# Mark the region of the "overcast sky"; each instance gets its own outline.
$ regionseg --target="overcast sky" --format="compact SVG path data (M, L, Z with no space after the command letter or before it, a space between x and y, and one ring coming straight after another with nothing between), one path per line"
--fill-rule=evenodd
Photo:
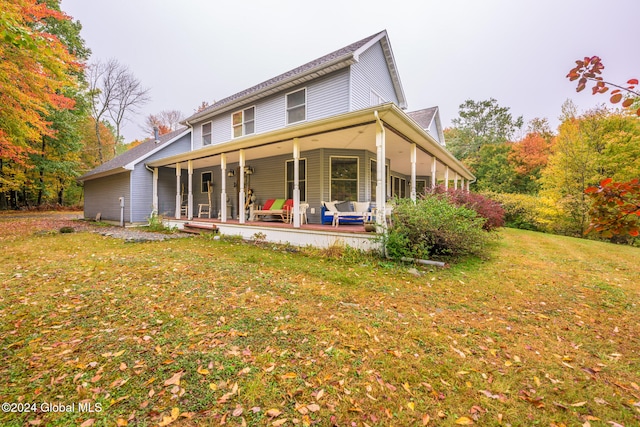
M349 0L326 0L315 2L296 0L246 0L242 2L198 0L61 0L62 10L83 24L82 35L92 52L92 61L115 58L131 70L151 92L152 99L124 129L125 142L146 137L140 126L147 115L166 110L179 110L189 117L203 101L212 103L382 30L387 30L410 111L438 105L445 128L458 115L459 105L468 99L479 101L494 98L515 116L524 116L525 121L538 117L547 117L555 130L562 103L570 97L582 111L604 102L608 97L575 92L575 84L564 78L576 59L594 55L602 57L605 78L620 84L640 75L639 0L420 0L409 1Z

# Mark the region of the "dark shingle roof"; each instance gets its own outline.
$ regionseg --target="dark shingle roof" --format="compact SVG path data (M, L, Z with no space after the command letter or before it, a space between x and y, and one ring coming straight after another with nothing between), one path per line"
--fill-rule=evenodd
M424 129L428 129L433 121L435 115L438 110L438 106L424 109L411 112L407 112L407 115L415 121Z
M80 177L78 180L83 181L90 179L94 176L118 169L124 168L127 165L141 158L152 151L166 144L179 135L188 129L183 127L177 130L159 136L159 142L155 142L154 138L147 139L140 144L104 163Z
M216 102L212 105L186 119L187 122L207 115L207 114L235 101L263 91L293 78L297 76L301 76L310 71L331 63L342 58L346 59L353 55L356 51L381 34L386 32L382 31L309 62L296 68L286 72L252 87L242 91Z

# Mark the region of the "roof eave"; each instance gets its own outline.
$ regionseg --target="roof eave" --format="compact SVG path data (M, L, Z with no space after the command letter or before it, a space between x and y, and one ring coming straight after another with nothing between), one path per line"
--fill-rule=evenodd
M92 180L106 177L118 174L125 172L129 172L133 170L133 168L129 168L127 164L127 166L120 167L101 172L89 175L84 175L77 178L77 181L85 183L84 182Z

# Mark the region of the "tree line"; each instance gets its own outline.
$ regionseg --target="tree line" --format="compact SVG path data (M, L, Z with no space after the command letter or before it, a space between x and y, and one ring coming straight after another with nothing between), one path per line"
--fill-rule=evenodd
M638 233L639 215L623 215L626 222L621 226L614 218L620 212L606 212L607 218L602 218L602 205L608 206L608 200L596 200L591 196L602 182L635 183L640 175L640 120L633 110L613 110L604 106L579 114L576 107L570 100L562 106L561 122L556 132L551 130L547 120L538 118L531 120L525 128L522 117L514 118L506 107L501 107L495 99L479 102L468 100L460 106L459 117L452 121L453 127L444 130L447 148L470 168L478 179L474 189L500 202L506 211L506 224L515 227L582 237L590 231L598 231L600 236L619 242L632 242ZM625 193L626 197L635 197L637 207L637 190L634 196L629 192ZM598 228L598 221L612 225Z
M0 209L41 206L82 204L82 189L76 180L79 176L141 141L125 144L121 133L122 125L134 115L150 98L150 93L126 66L113 59L88 63L91 54L80 34L82 25L61 11L60 0L0 0L0 95ZM151 136L156 126L162 134L174 130L183 116L178 111L165 111L148 117L144 127L146 134Z

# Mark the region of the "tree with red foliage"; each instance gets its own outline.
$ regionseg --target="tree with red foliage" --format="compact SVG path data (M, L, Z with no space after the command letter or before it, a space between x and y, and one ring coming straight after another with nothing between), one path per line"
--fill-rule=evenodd
M566 77L571 81L579 80L575 91L579 92L585 89L588 81L596 82L592 88L592 94L603 94L609 91L610 87L616 87L611 92L610 102L616 104L623 100L623 91L630 95L621 103L624 108L631 107L638 98L640 98L640 92L635 88L639 83L637 78L628 79L626 87L613 83L604 80L601 75L604 68L605 68L598 56L586 57L583 60L576 60L576 67L570 70ZM640 107L635 113L640 117Z
M611 237L615 235L625 235L638 236L640 221L640 186L637 178L627 182L615 182L610 178L601 181L598 186L590 186L585 191L592 199L592 205L590 210L591 224L585 233L598 232L604 237ZM606 93L611 86L617 88L610 92L610 102L615 104L623 100L623 91L628 95L621 104L625 109L634 105L640 98L640 93L636 88L639 82L636 78L628 79L626 87L606 81L601 76L604 66L598 56L594 56L575 61L576 65L566 76L571 81L578 80L577 92L583 91L588 81L596 82L591 90L593 95ZM634 112L640 117L640 107Z
M628 235L636 237L640 235L640 179L634 179L628 182L619 183L613 182L611 178L606 178L596 187L589 187L585 192L591 197L593 202L590 213L592 220L588 232L595 231L608 238L618 235Z

